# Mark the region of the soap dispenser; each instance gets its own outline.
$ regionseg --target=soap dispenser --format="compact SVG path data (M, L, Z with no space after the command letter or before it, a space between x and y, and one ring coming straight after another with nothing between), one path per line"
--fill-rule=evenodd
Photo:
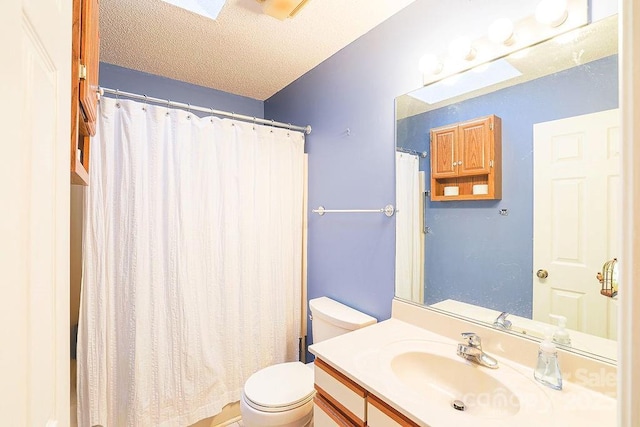
M566 317L561 315L549 314L549 317L557 321L558 327L553 334L553 342L563 345L567 346L571 346L571 339L568 332L565 329L567 321Z
M541 342L538 354L537 364L534 371L534 378L539 382L547 386L556 390L562 390L562 376L559 365L556 348L552 341L552 336L551 329L547 329L545 332L545 339Z

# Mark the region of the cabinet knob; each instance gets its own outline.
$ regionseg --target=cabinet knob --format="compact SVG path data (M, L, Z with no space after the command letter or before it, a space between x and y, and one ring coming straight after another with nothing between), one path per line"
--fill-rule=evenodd
M462 161L458 161L458 165L462 165L464 163Z

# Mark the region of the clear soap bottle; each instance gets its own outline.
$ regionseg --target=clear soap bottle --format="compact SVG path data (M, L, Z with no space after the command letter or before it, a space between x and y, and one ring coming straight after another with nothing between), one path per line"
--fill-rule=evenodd
M534 378L539 382L553 389L558 390L562 390L562 376L558 361L556 346L552 342L550 330L545 338L545 339L540 345L537 362L534 372Z

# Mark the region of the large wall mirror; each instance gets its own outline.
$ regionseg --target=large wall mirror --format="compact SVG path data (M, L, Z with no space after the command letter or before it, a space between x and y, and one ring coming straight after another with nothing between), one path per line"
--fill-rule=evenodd
M596 275L607 261L618 257L620 228L618 223L620 178L618 92L618 41L617 16L612 16L465 72L396 98L396 200L398 211L396 236L396 297L486 323L501 329L538 338L558 332L564 324L571 340L559 343L569 349L612 361L616 361L616 339L617 297L603 295ZM502 196L500 200L430 201L430 129L495 114L502 119ZM497 77L505 68L512 73L499 83Z

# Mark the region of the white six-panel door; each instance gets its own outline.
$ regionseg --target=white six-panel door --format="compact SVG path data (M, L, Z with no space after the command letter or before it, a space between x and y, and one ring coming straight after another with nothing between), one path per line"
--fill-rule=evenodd
M0 9L0 56L2 63L0 70L0 196L1 204L0 219L0 426L68 426L69 419L69 182L71 4L70 0L1 0Z
M534 234L533 319L550 323L549 313L567 316L567 327L603 337L616 338L617 302L601 295L596 275L606 260L619 256L619 221L617 220L620 208L620 124L619 109L557 120L534 125ZM548 271L548 277L542 280L536 274L538 270Z

